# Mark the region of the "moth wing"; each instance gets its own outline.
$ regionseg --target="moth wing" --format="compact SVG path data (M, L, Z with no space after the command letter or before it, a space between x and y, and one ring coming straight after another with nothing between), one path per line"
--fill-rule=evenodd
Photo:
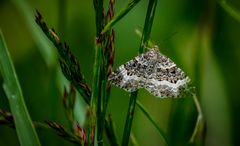
M185 88L187 84L190 80L181 69L177 67L175 63L170 59L161 54L159 54L158 57L157 62L154 69L153 74L152 76L149 76L145 85L145 89L155 96L162 98L167 97L178 97L182 90L183 89Z
M111 81L111 83L129 92L133 92L140 88L142 88L145 83L145 81L146 79L142 76L141 75L137 69L137 68L139 65L137 60L139 56L138 56L131 60L123 65L122 65L112 73L109 77L109 81Z
M181 69L177 67L173 61L161 54L159 52L157 48L153 48L147 52L139 55L133 59L126 63L122 65L115 71L109 76L109 81L113 84L129 92L133 92L140 88L144 88L148 91L155 96L162 98L167 97L178 97L182 89L184 89L190 80Z

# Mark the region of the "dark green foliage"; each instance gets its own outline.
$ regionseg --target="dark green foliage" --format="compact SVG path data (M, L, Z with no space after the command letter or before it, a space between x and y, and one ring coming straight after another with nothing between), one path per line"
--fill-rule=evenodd
M49 48L40 43L47 42L38 31L36 38L36 29L30 20L34 21L33 14L25 1L12 0L24 16L24 20L40 49L44 59L46 63L54 64L52 60L58 61L63 75L71 83L62 88L63 80L57 79L40 79L26 91L37 92L25 97L31 115L34 119L32 126L37 129L38 134L43 145L65 145L64 140L70 145L92 145L96 144L100 146L111 145L115 146L122 145L139 145L198 146L209 145L213 146L224 145L232 146L232 133L238 146L237 136L239 119L235 111L239 108L237 95L239 82L238 80L239 64L238 60L239 50L232 48L238 48L239 21L240 16L237 0L228 3L224 0L217 1L205 0L199 2L187 1L164 1L150 0L146 1L134 0L126 1L126 5L121 5L123 1L108 0L110 1L96 0L91 1L91 6L87 6L88 1L71 2L66 0L60 0L57 5L54 1L49 1L49 12L48 16L45 9L37 6L44 16L46 22L37 10L35 20L40 29L55 47L58 53L58 60L46 52L46 48L51 52L55 48ZM192 83L183 95L177 99L156 99L142 90L131 93L129 98L124 91L111 86L108 77L111 73L115 62L117 67L138 54L144 52L155 44L159 45L160 51L179 65L191 79ZM3 129L0 139L0 144L6 145L6 137L12 141L16 137L26 136L23 134L15 133L18 127L14 121L18 119L28 119L21 116L17 117L14 116L16 109L2 110L0 104L0 123L9 129ZM6 16L1 14L0 26L4 27L5 20L14 35L7 34L7 44L11 37L15 39L14 43L8 43L11 48L21 40L20 36L27 32L22 24L17 30L12 28L19 20L18 15L14 14L14 20L8 20ZM23 84L23 87L29 84L27 75L38 76L40 75L28 68L26 72L18 73ZM58 78L57 67L48 65L42 70L44 75L50 72ZM61 82L61 95L57 95L52 92L60 93L54 90L56 80ZM16 60L14 56L15 65L19 67L19 62L30 63L28 59ZM131 32L138 27L143 28L137 32L139 36L131 36ZM72 50L63 39L76 48L80 47L85 49ZM15 55L24 52L21 47L13 51ZM1 2L1 11L6 11L5 6L9 2ZM11 66L3 63L1 71ZM48 93L44 95L42 87L48 88ZM57 7L58 17L54 15L55 10L52 6ZM7 94L16 93L14 89L10 92L5 89ZM9 137L7 133L12 129L13 134ZM4 98L0 98L1 104L5 104ZM39 102L40 106L36 106L32 101ZM10 74L6 73L2 77L5 84L5 76ZM50 29L48 24L53 25L55 29ZM53 97L61 97L62 103L57 99ZM41 104L49 104L47 109ZM40 95L41 99L35 97L34 94ZM8 12L10 19L13 12ZM9 32L6 26L3 31ZM0 96L5 97L4 91ZM26 40L31 42L31 38ZM37 47L33 45L31 49Z

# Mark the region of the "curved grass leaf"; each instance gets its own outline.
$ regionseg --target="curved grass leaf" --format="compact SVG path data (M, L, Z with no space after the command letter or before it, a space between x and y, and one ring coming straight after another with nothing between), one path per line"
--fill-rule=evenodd
M149 113L146 108L142 105L140 101L136 100L138 101L136 102L138 107L139 107L139 108L143 113L149 120L157 130L164 141L164 143L168 146L169 145L168 142L167 136L165 134L155 121L151 115Z

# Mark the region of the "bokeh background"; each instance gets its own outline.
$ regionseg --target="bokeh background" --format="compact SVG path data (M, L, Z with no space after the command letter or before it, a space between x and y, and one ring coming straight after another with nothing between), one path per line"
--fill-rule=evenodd
M202 106L206 122L205 145L210 146L225 146L240 145L238 133L240 129L240 98L239 94L240 84L240 21L231 16L216 0L160 0L158 4L152 30L151 38L160 48L161 52L169 57L189 75L197 89L199 99ZM46 38L34 22L35 9L39 10L48 24L56 30L62 39L68 43L80 62L82 71L88 81L91 85L94 50L95 32L94 10L92 1L80 0L0 0L0 27L3 33L14 63L23 92L26 104L32 119L36 121L52 120L66 126L67 122L62 103L63 84L64 78L60 72L56 50ZM192 98L188 97L179 99L163 99L156 98L144 90L140 90L139 99L147 108L162 129L168 134L174 146L186 145L194 126L197 114ZM135 29L142 30L146 13L148 0L141 0L139 4L114 26L116 51L114 69L136 56L140 42L140 37L136 34ZM141 146L151 145L156 146L164 144L157 131L137 107L133 123L133 134L137 143ZM121 140L129 99L129 93L113 86L109 103L108 111L112 116L115 124L118 140ZM42 145L64 145L68 146L74 145L57 136L52 130L38 129L37 131ZM15 146L19 145L15 130L0 124L0 146ZM84 120L85 105L82 100L78 97L75 114L80 123ZM10 110L7 99L1 86L0 91L0 109ZM126 6L128 0L122 0L115 3L115 14ZM240 13L240 0L227 0L228 4ZM2 76L0 80L2 85Z

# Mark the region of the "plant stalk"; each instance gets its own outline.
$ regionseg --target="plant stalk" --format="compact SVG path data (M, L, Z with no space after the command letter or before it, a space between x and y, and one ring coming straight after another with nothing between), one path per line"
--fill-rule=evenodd
M154 17L156 7L157 3L157 0L150 0L149 2L146 16L145 21L143 33L141 40L140 48L139 49L139 53L143 53L144 51L144 49L143 49L148 40L149 39L151 30ZM136 103L137 99L138 91L136 91L131 93L130 98L128 110L125 125L122 141L122 146L124 146L128 145L130 135L131 131L132 124L134 113Z
M93 76L92 89L93 87L90 105L90 125L88 133L88 140L91 141L90 145L95 143L94 142L95 136L97 136L97 143L99 143L99 146L103 145L102 144L102 138L98 136L100 135L101 136L102 131L98 128L100 128L102 112L101 111L102 107L101 104L102 98L101 91L101 86L102 82L101 73L102 72L101 67L103 59L102 53L103 51L102 37L100 34L101 30L103 29L104 21L103 0L93 0L94 7L95 9L96 37L95 55L93 71ZM97 133L95 132L95 128L97 128Z

